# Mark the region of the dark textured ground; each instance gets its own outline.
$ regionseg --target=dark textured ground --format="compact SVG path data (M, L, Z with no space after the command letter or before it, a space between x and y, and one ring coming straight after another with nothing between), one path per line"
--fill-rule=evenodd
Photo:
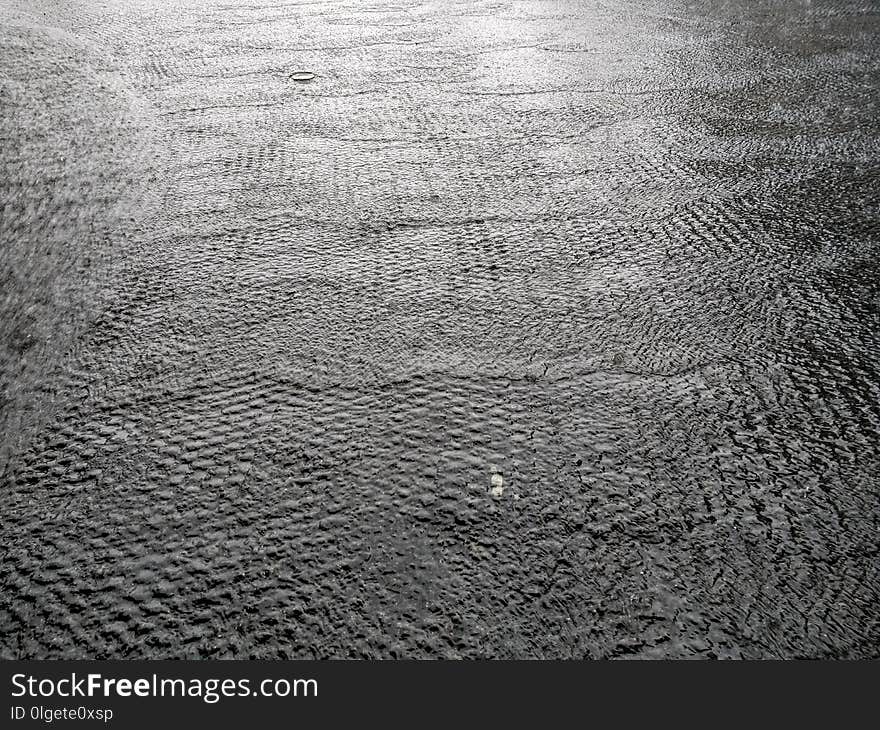
M64 2L0 0L0 240L0 373L3 388L0 421L0 655L7 657L864 657L880 655L878 544L880 461L880 103L880 8L871 2L399 2ZM299 69L317 73L309 84L289 79Z

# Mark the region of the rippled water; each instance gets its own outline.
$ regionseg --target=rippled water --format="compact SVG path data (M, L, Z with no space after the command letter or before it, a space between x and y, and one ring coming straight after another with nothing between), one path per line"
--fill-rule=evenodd
M7 657L865 657L879 654L880 389L878 6L863 2L431 2L315 3L1 0L0 5L0 353L3 390L0 414L0 655Z

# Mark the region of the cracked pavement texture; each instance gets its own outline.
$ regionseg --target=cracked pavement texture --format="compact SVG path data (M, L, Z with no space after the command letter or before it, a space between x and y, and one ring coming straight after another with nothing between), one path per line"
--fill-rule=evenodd
M880 289L878 214L880 8L872 2L671 1L325 2L103 0L97 3L0 0L0 240L0 461L0 655L6 658L331 657L875 657L879 655Z

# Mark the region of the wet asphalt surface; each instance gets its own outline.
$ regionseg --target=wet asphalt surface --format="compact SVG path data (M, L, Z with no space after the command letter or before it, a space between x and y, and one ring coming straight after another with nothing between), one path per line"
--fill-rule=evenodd
M880 655L878 536L880 465L880 189L877 164L880 147L880 7L867 2L495 2L303 3L118 0L94 3L1 0L0 5L0 358L0 500L0 654L4 657L864 657Z

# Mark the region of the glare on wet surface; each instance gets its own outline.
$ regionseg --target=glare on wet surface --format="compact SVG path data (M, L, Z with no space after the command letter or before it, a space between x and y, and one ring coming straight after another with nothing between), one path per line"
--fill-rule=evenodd
M116 0L101 2L0 2L0 134L19 143L2 146L0 487L4 502L0 541L0 654L9 657L357 657L875 656L878 647L877 476L879 472L877 14L858 2L512 2L306 3Z

